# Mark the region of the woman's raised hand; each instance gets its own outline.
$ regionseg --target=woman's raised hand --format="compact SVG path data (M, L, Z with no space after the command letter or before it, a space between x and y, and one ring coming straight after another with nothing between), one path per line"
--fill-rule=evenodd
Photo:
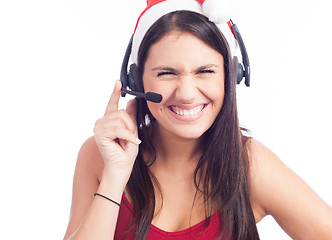
M114 89L106 109L105 116L96 121L94 130L95 140L105 164L105 168L110 168L114 170L126 170L130 174L133 165L138 152L138 146L141 142L138 138L136 119L137 111L137 105L135 100L130 100L127 105L125 110L117 110L121 92L121 81L116 81Z

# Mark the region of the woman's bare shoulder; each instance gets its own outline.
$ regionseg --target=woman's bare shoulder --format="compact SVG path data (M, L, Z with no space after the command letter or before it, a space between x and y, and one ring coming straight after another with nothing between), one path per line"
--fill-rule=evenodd
M273 169L276 165L285 166L275 153L273 152L267 147L262 143L256 139L252 138L250 138L247 142L246 144L248 152L250 171L251 177L253 181L267 170Z
M250 196L255 216L257 222L267 215L273 214L273 210L278 203L278 202L273 201L277 199L276 195L280 191L287 189L287 185L285 185L283 181L287 178L290 182L298 178L279 158L278 156L262 143L256 139L252 138L246 142L247 145L249 161L250 192ZM279 185L283 183L283 186Z
M77 165L84 165L81 167L84 167L87 171L91 171L92 172L100 179L101 175L104 165L103 161L96 143L94 137L95 136L93 136L89 138L82 144L77 160Z
M269 159L273 157L274 154L265 146L260 142L253 138L251 138L246 141L246 145L248 153L249 168L250 186L250 195L251 203L255 218L256 223L262 219L268 214L262 203L261 194L259 191L260 187L259 184L264 176L259 175L264 172L264 169L268 163Z
M251 138L247 143L250 169L250 195L252 206L255 216L257 222L267 215L271 215L285 231L294 239L331 239L332 235L332 208L325 203L299 176L284 164L272 151L259 141Z

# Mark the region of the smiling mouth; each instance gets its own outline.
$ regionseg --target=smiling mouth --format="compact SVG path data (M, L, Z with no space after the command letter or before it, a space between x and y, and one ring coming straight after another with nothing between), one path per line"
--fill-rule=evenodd
M169 107L171 111L178 115L183 116L192 116L196 115L202 111L204 109L205 105L206 104L201 104L203 105L200 105L191 109L185 109L175 106L171 106Z

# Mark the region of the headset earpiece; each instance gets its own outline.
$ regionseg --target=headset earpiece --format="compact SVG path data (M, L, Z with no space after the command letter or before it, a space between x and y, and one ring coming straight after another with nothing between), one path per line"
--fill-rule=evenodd
M128 85L129 89L133 91L137 91L138 90L136 86L137 86L138 82L141 81L142 75L140 68L135 64L131 64L130 66L130 70L127 76Z
M238 59L235 55L235 57L233 57L233 61L234 69L236 72L237 85L238 84L240 84L245 74L244 75L244 70L242 64L241 65L238 61Z

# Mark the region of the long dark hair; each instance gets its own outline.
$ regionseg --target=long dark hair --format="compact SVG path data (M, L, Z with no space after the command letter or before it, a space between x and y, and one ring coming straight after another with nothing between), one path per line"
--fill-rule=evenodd
M224 59L225 85L224 84L225 94L222 108L211 127L203 135L204 141L203 152L195 170L193 178L197 191L204 195L205 204L206 226L208 225L213 211L212 206L217 204L220 208L221 218L223 225L220 231L219 240L227 234L227 239L241 240L246 239L259 239L255 221L250 202L249 189L249 172L248 155L246 149L242 143L243 136L239 125L236 100L236 81L232 58L227 42L218 27L201 14L187 11L178 11L167 14L154 23L146 34L141 44L138 55L138 66L143 72L145 63L150 47L168 33L174 30L190 33L199 38L222 55ZM149 169L156 159L155 143L151 141L156 121L150 112L145 99L138 99L138 110L137 123L139 127L139 137L142 141L139 153L135 162L132 173L127 185L128 190L133 202L134 214L131 230L135 229L135 239L146 239L154 215L155 203L155 196L154 187L157 181ZM143 84L140 79L137 83L138 90L143 91ZM204 171L201 176L198 171ZM198 188L203 185L203 189Z

